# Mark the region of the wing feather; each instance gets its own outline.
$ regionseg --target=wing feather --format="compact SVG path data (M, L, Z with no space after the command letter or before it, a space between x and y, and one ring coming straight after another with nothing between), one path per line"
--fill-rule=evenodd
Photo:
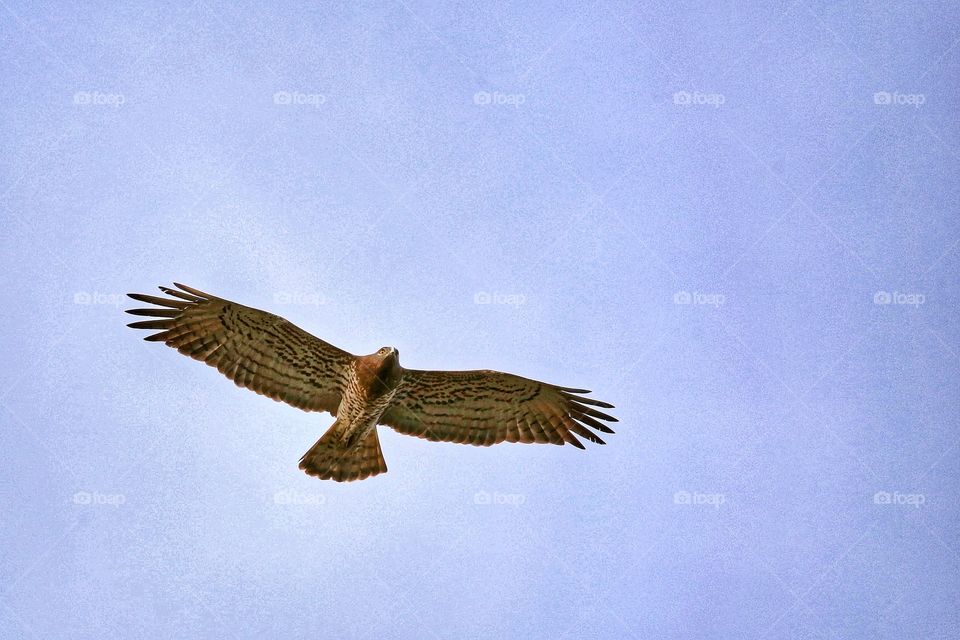
M468 371L437 371L405 370L403 380L390 406L381 418L380 423L391 427L401 433L431 440L486 446L502 442L570 444L584 449L576 435L601 445L605 442L590 429L606 433L614 432L599 420L617 422L616 418L585 405L613 408L609 403L583 397L587 390L560 387L506 373L488 370Z
M279 316L222 299L175 282L177 289L159 288L172 299L133 293L129 297L158 307L126 310L132 315L162 318L129 323L130 328L160 330L146 337L147 341L161 341L182 353L216 368L239 386L307 411L327 411L335 415L340 403L343 386L354 356L308 333Z

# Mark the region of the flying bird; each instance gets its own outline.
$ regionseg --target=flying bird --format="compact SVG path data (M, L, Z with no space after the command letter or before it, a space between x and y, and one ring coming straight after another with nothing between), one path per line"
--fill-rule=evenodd
M507 373L489 370L459 371L433 371L402 368L397 348L383 347L370 355L356 356L310 334L281 317L174 283L176 288L159 287L169 298L133 293L128 297L156 306L126 310L129 314L158 318L130 323L131 328L157 330L144 340L161 342L217 369L238 385L305 411L327 411L337 419L302 457L298 467L311 476L338 481L361 480L387 471L377 433L377 425L386 425L401 433L429 440L486 446L502 442L569 444L584 449L577 436L595 443L605 444L595 432L614 433L603 421L616 423L617 419L596 409L614 406L585 396L588 390L556 386Z

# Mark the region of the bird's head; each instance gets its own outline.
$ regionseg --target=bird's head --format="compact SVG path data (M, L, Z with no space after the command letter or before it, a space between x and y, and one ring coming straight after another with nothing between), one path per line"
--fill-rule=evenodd
M402 370L399 363L399 351L392 347L382 347L377 352L363 358L366 362L368 374L371 378L371 385L376 394L395 387L399 382L402 375Z
M382 362L386 363L389 362L394 361L399 365L399 351L393 347L381 347L374 355Z

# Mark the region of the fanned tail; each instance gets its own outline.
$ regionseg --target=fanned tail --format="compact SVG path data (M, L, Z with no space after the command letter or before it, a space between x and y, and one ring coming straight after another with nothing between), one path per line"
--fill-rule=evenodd
M376 428L371 431L361 444L353 448L348 448L338 432L337 422L304 454L300 461L299 467L309 475L323 479L330 479L340 482L365 479L387 471L380 445Z

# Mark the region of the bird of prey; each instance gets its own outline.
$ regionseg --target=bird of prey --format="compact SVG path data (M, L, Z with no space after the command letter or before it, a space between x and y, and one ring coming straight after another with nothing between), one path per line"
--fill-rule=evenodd
M130 323L131 328L159 330L144 339L161 342L217 369L238 385L305 411L327 411L337 419L301 459L299 467L309 475L341 482L364 479L387 471L377 434L377 424L429 440L486 446L502 442L569 444L584 449L577 436L598 444L605 444L595 432L614 433L601 421L616 422L615 418L596 409L614 406L585 396L588 390L556 386L507 373L488 370L460 371L432 371L401 368L398 349L386 346L369 355L355 356L310 334L281 317L174 283L176 288L159 287L169 298L132 293L128 297L156 306L126 310L129 314L158 318Z

